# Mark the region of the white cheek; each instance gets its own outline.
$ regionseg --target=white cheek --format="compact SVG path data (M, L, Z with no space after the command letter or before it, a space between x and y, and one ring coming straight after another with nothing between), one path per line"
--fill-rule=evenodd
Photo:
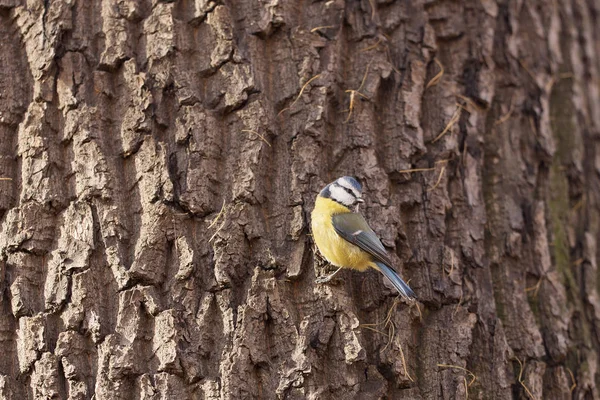
M352 195L348 193L341 187L332 187L331 189L330 187L331 194L331 198L345 205L349 206L353 204L355 200L355 199Z

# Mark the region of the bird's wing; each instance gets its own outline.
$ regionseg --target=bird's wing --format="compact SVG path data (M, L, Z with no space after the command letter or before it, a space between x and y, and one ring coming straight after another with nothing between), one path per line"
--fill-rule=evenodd
M333 227L338 234L344 239L372 255L377 260L389 266L393 265L384 247L375 233L370 227L362 215L358 213L349 213L335 214L332 218Z

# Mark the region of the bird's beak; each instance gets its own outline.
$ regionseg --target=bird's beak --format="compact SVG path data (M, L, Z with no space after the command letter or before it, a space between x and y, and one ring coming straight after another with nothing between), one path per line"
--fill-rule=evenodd
M361 204L365 203L363 202L365 201L361 198L356 198L355 212L357 212L358 214L360 205Z

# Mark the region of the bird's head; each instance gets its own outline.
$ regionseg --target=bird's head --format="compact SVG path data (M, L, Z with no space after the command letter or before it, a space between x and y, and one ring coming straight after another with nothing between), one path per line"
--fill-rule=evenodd
M333 182L327 185L320 193L320 197L328 198L338 203L348 207L365 202L362 198L362 185L354 178L349 176L345 176L337 179Z

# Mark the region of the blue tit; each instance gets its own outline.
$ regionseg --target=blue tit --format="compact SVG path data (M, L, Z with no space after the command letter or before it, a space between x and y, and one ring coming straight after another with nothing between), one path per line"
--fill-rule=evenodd
M344 176L327 185L318 195L311 216L311 227L314 240L320 252L326 260L339 268L331 275L317 279L318 283L327 282L344 267L363 271L370 267L379 271L388 278L401 295L408 299L415 299L416 295L392 267L391 261L382 243L363 217L358 211L358 204L363 203L361 185L354 177ZM356 212L351 211L352 206L356 206Z

